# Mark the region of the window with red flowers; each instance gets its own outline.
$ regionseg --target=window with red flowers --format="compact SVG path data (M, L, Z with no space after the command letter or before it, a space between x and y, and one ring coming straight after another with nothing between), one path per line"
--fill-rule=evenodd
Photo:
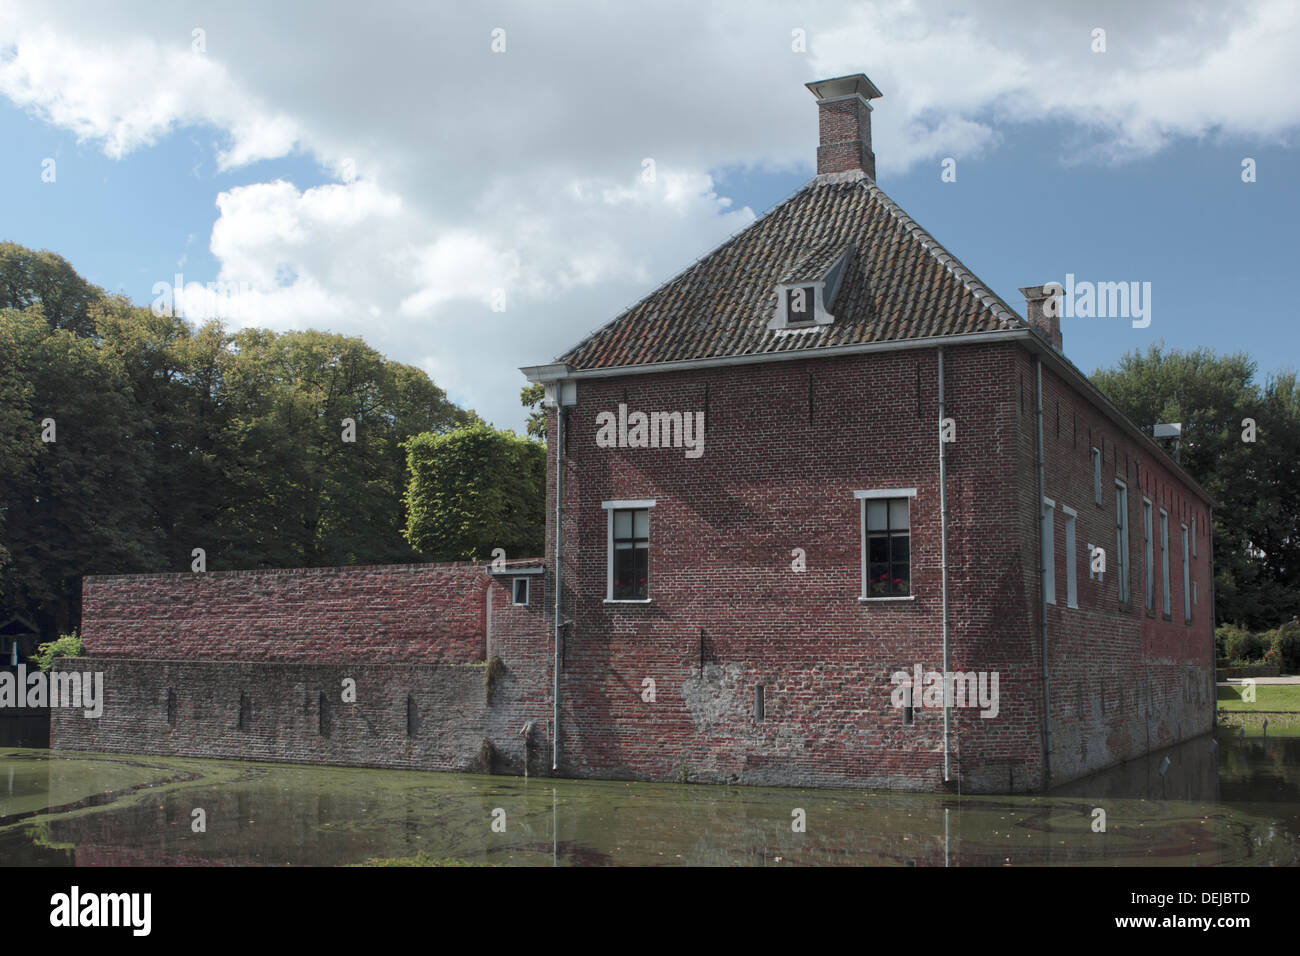
M855 495L862 500L863 571L862 594L863 599L906 598L911 596L910 555L910 502L915 493L914 489L901 489L893 492L859 492Z

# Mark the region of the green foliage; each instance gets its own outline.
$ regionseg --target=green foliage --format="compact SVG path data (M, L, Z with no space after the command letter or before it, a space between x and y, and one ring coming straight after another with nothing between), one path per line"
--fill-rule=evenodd
M546 413L539 407L544 398L544 386L540 383L531 383L521 389L521 402L523 406L530 409L526 427L526 431L529 436L542 442L546 442Z
M496 548L504 549L507 559L539 555L543 549L545 493L545 448L540 444L478 422L441 434L420 434L406 442L408 472L406 537L412 546L432 560L487 560Z
M404 537L405 441L418 434L443 432L478 418L459 408L420 369L387 360L357 338L315 332L228 331L217 321L197 327L181 318L158 314L86 284L62 258L0 242L0 616L16 613L32 618L46 637L78 625L80 579L87 574L188 570L193 548L205 548L208 570L405 562L417 556ZM42 441L43 421L53 419L56 441ZM355 421L355 441L343 440L344 418Z
M1269 644L1265 659L1266 663L1277 665L1283 674L1300 674L1300 619L1293 620L1273 630L1267 635Z
M82 653L82 641L78 633L75 631L68 634L62 634L55 641L40 644L35 659L41 671L49 671L56 657L79 657Z
M1239 627L1226 626L1219 629L1224 631L1223 640L1225 655L1231 662L1246 662L1262 660L1268 645L1262 637ZM1219 635L1216 630L1216 640Z
M1296 467L1300 459L1300 391L1294 371L1279 375L1259 385L1252 380L1257 366L1244 354L1220 356L1209 350L1178 351L1153 345L1146 353L1130 352L1112 369L1096 371L1091 380L1139 427L1161 422L1183 422L1179 454L1182 466L1218 501L1213 514L1216 620L1235 621L1258 631L1274 626L1300 612L1300 482ZM1243 419L1255 420L1256 441L1243 441Z
M1239 625L1230 623L1217 625L1215 632L1215 640L1217 657L1224 659L1232 659L1229 649L1230 644L1236 651L1244 648L1249 637L1249 633Z
M96 329L91 311L104 297L103 291L84 280L63 257L46 251L36 252L3 240L0 244L0 310L11 309L22 311L38 308L51 329L65 329L78 336L92 335Z

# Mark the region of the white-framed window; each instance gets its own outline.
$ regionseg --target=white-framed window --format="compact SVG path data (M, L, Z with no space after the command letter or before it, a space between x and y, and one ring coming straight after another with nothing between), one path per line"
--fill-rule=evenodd
M1160 548L1162 571L1162 613L1166 616L1171 615L1170 573L1169 564L1169 548L1168 515L1164 509L1159 509L1160 523Z
M1085 545L1085 550L1088 557L1088 563L1089 579L1099 582L1104 581L1104 572L1099 571L1094 569L1093 562L1095 555L1095 551L1102 550L1090 543Z
M1145 496L1142 500L1143 510L1145 604L1147 611L1154 612L1154 597L1155 593L1154 572L1154 544L1152 504Z
M1045 497L1042 501L1041 534L1042 549L1041 560L1044 592L1047 604L1056 604L1055 587L1054 544L1054 520L1055 502Z
M512 605L527 605L529 602L529 578L525 577L515 577L512 581Z
M1182 561L1182 568L1183 576L1182 589L1185 621L1191 621L1191 594L1188 526L1181 523Z
M654 499L604 501L602 505L607 514L607 603L649 603L649 573L650 511L656 504Z
M1119 601L1126 604L1130 601L1129 550L1129 532L1127 498L1127 484L1123 481L1116 478L1116 554L1115 558Z
M912 598L910 567L910 502L916 495L916 488L857 490L853 495L860 502L861 566L861 600L895 600Z
M1077 513L1073 508L1062 505L1062 511L1065 521L1066 588L1067 607L1078 609L1077 592L1077 579L1076 529Z
M1094 498L1096 505L1100 506L1103 504L1102 495L1102 462L1101 451L1096 447L1091 448L1093 472Z

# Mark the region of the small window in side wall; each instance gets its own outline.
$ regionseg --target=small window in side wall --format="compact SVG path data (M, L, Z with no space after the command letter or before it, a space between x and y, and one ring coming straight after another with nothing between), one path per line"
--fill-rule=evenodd
M1092 457L1093 473L1094 495L1095 503L1099 506L1103 504L1102 493L1102 462L1100 450L1095 447L1091 449Z
M1149 499L1143 498L1142 503L1143 509L1144 555L1145 604L1147 612L1154 612L1154 544L1152 510L1152 504Z
M1042 569L1042 580L1046 603L1056 605L1054 546L1054 521L1055 503L1050 499L1042 499L1041 538L1042 551L1040 556Z
M1115 559L1119 601L1125 605L1131 601L1130 586L1129 537L1127 484L1123 481L1116 478L1115 484L1116 518L1116 548Z
M1160 557L1162 569L1162 614L1167 617L1171 614L1170 579L1169 544L1168 515L1164 509L1159 509L1160 529Z
M861 501L862 550L862 598L867 599L910 597L910 500L915 494L914 488L895 491L872 491L854 493Z
M1182 559L1182 589L1184 616L1185 622L1190 622L1192 618L1192 608L1189 551L1189 535L1188 526L1184 524L1181 527Z
M1066 591L1067 607L1078 609L1077 590L1077 578L1076 529L1077 513L1072 508L1063 505L1062 509L1065 520Z
M527 605L529 602L529 578L525 577L517 577L513 579L513 591L512 604L517 605Z

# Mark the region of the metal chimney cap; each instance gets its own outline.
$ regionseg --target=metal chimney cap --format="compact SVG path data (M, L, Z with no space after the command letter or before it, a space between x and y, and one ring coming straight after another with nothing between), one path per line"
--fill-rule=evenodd
M856 94L867 100L883 97L883 93L863 74L859 73L841 77L810 82L804 85L820 100Z

